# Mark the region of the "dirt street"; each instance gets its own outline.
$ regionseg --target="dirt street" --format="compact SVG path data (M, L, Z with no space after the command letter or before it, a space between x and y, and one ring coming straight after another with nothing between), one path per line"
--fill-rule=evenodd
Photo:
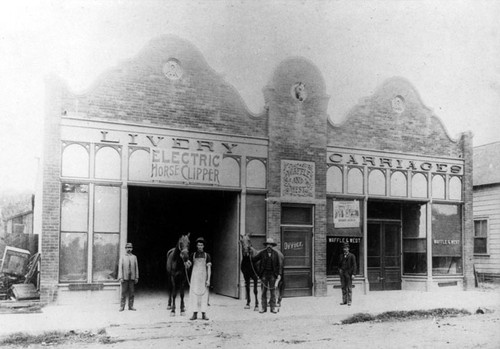
M226 321L162 322L144 326L122 325L106 329L114 343L104 344L67 345L68 348L194 348L309 348L359 348L363 347L376 348L500 348L500 314L497 310L494 314L474 315L454 318L434 319L378 323L361 323L349 325L339 325L337 320L329 316L312 316L303 318L271 316L271 314L262 315L259 321L242 320L238 321Z

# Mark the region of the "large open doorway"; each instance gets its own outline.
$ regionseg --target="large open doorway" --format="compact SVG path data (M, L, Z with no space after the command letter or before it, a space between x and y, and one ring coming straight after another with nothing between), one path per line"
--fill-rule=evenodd
M138 292L145 290L149 291L166 290L166 255L168 250L176 245L180 234L191 232L191 246L190 251L194 252L196 238L203 236L206 241L206 252L211 253L213 266L212 280L213 292L233 297L239 297L238 288L239 268L238 264L239 206L239 197L238 192L150 187L129 186L128 195L128 240L134 244L134 252L137 256L139 261L140 282L137 288Z

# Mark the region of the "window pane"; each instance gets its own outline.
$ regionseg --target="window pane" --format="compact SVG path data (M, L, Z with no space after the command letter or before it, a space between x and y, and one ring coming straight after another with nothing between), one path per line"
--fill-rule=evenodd
M403 260L403 272L406 274L427 274L427 262L426 253L404 253Z
M449 186L449 191L450 189L449 198L452 200L461 200L462 189L462 185L461 181L459 177L453 177L450 179Z
M432 182L432 197L435 198L440 199L444 199L445 197L445 191L444 178L441 176L437 175L433 177Z
M353 168L349 170L348 174L347 183L348 187L347 189L348 193L357 194L363 194L363 176L361 170L360 170L356 168Z
M87 231L88 223L88 185L78 184L69 184L66 183L62 184L61 207L61 231Z
M87 280L87 233L61 233L60 262L60 282L83 282Z
M121 173L121 163L120 154L114 147L105 146L98 149L96 153L95 164L95 178L112 179L120 179Z
M130 154L129 161L129 165L128 174L129 180L136 181L151 181L151 168L149 152L145 150L141 149L136 149Z
M336 166L332 166L328 169L327 174L327 192L329 192L342 193L343 189L343 183L342 172L340 168Z
M256 195L248 194L246 200L246 216L245 225L246 233L254 235L266 235L266 208L265 195ZM260 249L263 246L259 245L256 249Z
M312 225L312 211L311 207L302 207L286 206L282 206L282 218L281 220L282 224L295 224Z
M392 174L391 179L391 195L394 196L406 196L407 194L407 185L406 176L401 172L397 171Z
M487 252L487 239L485 238L475 238L474 241L474 253L477 254L486 254Z
M267 180L266 175L266 168L263 162L259 160L251 160L247 165L247 187L258 188L266 188L266 184Z
M462 272L462 230L461 205L454 205L432 204L432 235L433 274L441 275L442 274L453 274Z
M93 264L93 281L102 281L117 280L117 269L119 254L119 234L94 234Z
M474 222L474 233L476 237L487 237L487 221L485 220L477 220L475 221Z
M120 187L106 186L96 186L95 191L94 226L94 232L119 232L120 228Z
M385 195L386 193L386 186L385 175L379 170L374 170L370 172L369 177L369 181L368 186L369 190L369 194L381 195Z
M403 237L406 238L412 237L413 238L426 238L426 214L427 210L425 205L403 205Z
M87 149L83 145L77 144L71 144L64 148L62 156L62 176L68 177L72 177L89 178L89 154Z
M427 197L427 181L426 176L420 173L417 173L413 175L412 180L412 197Z
M227 157L223 159L219 173L220 185L227 186L240 186L240 168L239 164L235 158Z
M432 260L433 266L432 271L433 269L433 275L462 274L462 257L433 257Z

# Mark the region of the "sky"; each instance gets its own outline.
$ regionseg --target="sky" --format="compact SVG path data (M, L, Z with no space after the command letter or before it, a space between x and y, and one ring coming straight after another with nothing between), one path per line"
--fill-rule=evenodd
M0 4L0 190L34 190L42 146L45 93L44 79L52 73L65 80L73 92L84 92L105 71L138 54L150 40L160 36L172 34L192 42L202 53L210 66L238 90L251 112L260 113L264 107L263 89L280 61L293 56L305 57L317 66L324 76L329 99L328 114L333 122L340 123L351 108L363 98L369 96L387 79L397 76L408 79L419 93L423 103L441 119L451 138L456 139L460 132L473 131L475 146L500 141L500 7L500 1L443 1L383 1L255 0L241 1L211 0L198 1L98 0L17 1L11 0Z

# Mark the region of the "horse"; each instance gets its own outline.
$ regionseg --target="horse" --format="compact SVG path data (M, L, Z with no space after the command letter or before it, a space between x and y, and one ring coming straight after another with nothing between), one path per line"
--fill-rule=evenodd
M167 278L167 287L169 294L167 310L171 310L171 316L175 316L176 307L175 302L177 292L180 293L181 302L180 307L181 315L185 315L184 290L187 277L187 272L185 264L189 258L189 251L190 241L189 239L190 233L182 235L179 239L176 246L167 252L167 260L166 264Z
M242 249L242 259L240 268L245 280L246 302L245 309L249 309L251 301L250 292L250 279L254 280L254 288L255 304L254 311L258 311L258 295L257 297L258 290L257 283L259 278L256 271L259 269L259 262L252 262L251 258L263 250L256 250L252 245L250 238L251 234L246 234L244 235L240 235L240 242ZM281 277L276 290L276 297L277 301L276 306L280 309L285 285L284 282L284 254L276 247L272 248L278 253L279 259Z
M250 257L257 254L257 250L252 246L249 233L244 235L240 235L239 241L242 249L242 256L240 268L245 280L245 286L246 302L245 309L250 309L251 300L250 293L250 284L252 279L254 283L254 292L255 302L254 311L259 311L258 290L258 280L257 271L259 262L252 264Z

